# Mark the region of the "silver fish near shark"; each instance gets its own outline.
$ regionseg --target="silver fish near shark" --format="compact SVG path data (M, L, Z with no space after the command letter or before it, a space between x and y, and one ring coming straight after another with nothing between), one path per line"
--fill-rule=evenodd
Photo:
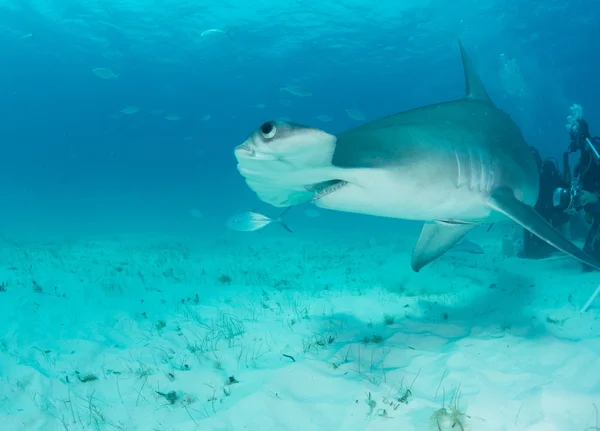
M250 232L259 230L273 223L278 223L288 232L292 233L291 229L286 224L283 219L285 215L291 207L289 207L282 212L278 218L272 218L257 212L251 211L236 214L228 219L226 225L230 229L242 232Z
M532 207L538 198L539 178L537 166L520 130L510 116L494 105L463 47L459 41L466 82L466 96L460 99L416 108L370 122L343 132L336 136L318 129L281 121L267 121L251 134L245 142L235 148L238 169L248 185L262 201L277 207L285 207L311 202L320 208L378 216L426 221L411 256L411 268L417 272L453 247L472 229L479 224L511 219L557 248L587 264L600 270L600 263L586 254L545 221Z

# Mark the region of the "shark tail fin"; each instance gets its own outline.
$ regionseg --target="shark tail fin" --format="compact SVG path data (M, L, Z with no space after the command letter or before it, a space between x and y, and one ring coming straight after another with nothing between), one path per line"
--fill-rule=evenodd
M458 43L460 48L461 54L465 77L466 89L466 98L480 100L492 103L487 91L462 43L459 38Z

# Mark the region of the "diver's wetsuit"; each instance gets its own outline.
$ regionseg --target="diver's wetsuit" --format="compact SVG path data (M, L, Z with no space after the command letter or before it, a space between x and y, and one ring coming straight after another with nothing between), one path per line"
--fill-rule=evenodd
M538 164L540 176L540 183L538 199L534 208L541 216L552 224L555 228L559 228L569 220L569 216L561 209L555 207L553 201L553 193L558 188L567 188L569 187L557 166L556 162L551 159L546 159L543 163L539 153L535 148L530 147ZM547 257L557 251L554 247L536 235L525 229L523 239L523 247L518 256L524 258L538 259Z

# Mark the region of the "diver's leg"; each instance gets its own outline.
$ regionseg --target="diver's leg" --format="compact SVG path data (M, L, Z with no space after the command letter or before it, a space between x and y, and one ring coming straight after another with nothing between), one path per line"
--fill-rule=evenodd
M529 231L524 229L522 245L523 244L522 250L519 252L518 257L532 259L543 259L558 253L558 250L553 246ZM560 232L568 238L569 236L569 217L565 215L562 217L557 217L549 220L552 225Z
M525 229L523 235L523 245L522 250L518 253L518 257L528 259L541 259L547 257L557 251L556 249L545 241L534 234Z
M516 255L521 258L532 258L533 251L534 247L533 243L535 240L535 235L534 235L526 229L523 229L522 245L522 249Z

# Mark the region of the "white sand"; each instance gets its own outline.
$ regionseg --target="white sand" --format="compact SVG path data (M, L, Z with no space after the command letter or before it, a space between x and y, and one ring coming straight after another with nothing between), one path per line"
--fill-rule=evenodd
M227 430L285 431L337 430L454 431L467 430L598 431L595 404L600 408L600 303L584 315L578 311L600 280L599 273L582 274L578 263L567 257L540 262L500 257L498 239L483 244L486 255L449 254L417 275L408 269L410 243L375 245L374 241L301 242L299 235L268 239L260 235L232 235L223 243L187 245L170 239L73 242L2 242L0 277L6 291L0 293L0 430L101 430L148 431ZM431 419L444 406L448 414Z

